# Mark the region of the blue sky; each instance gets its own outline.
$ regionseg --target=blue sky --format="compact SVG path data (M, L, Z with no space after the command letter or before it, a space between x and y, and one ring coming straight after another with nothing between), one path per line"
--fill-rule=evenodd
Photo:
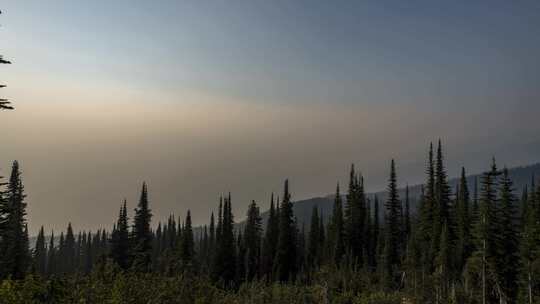
M0 93L16 102L17 111L3 114L0 126L8 130L0 150L0 167L6 169L12 159L20 159L27 187L32 232L44 224L58 230L71 220L84 230L110 225L124 196L134 205L141 181L149 181L156 219L166 218L170 211L181 215L190 207L196 223L203 223L221 193L233 191L235 212L241 217L252 198L266 208L271 191L280 192L283 179L289 176L295 200L333 192L337 180L345 184L349 165L353 161L365 174L368 190L381 190L386 184L389 159L397 158L399 184L422 182L426 150L430 141L444 139L450 175L458 175L461 165L476 173L486 168L492 155L510 166L539 162L540 151L539 123L540 105L540 3L536 1L243 1L66 1L8 0L2 3L0 52L15 64L0 68L0 79L9 86ZM102 193L102 199L96 202L95 193Z
M8 1L5 5L5 33L11 42L3 49L15 59L21 50L44 60L20 60L18 64L39 72L54 70L57 76L84 81L109 81L128 86L147 87L174 92L186 87L258 102L403 102L420 103L473 102L508 94L538 93L537 83L540 64L539 18L540 4L535 1L451 1L444 4L437 1L345 1L339 5L328 1Z

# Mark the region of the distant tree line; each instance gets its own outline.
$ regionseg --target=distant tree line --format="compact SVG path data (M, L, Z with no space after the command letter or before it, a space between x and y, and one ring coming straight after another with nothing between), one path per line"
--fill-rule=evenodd
M18 162L14 162L10 179L0 197L0 251L1 274L3 278L22 279L29 274L50 278L86 275L104 267L114 267L125 273L156 274L166 277L181 275L205 277L216 286L234 291L244 284L255 282L309 285L325 276L338 276L340 280L337 288L343 292L352 290L391 293L399 292L422 303L540 303L540 185L536 185L534 177L518 198L506 168L498 169L494 159L490 169L471 185L467 183L465 169L462 169L460 184L450 190L440 142L436 149L429 147L425 181L417 210L411 210L408 190L403 198L399 197L396 166L392 159L386 200L383 204L375 197L367 197L364 187L364 177L351 166L348 188L344 197L337 185L332 215L326 224L320 210L315 206L309 226L299 225L293 213L289 183L285 181L282 199L271 196L267 222L263 223L258 205L253 201L248 207L247 218L241 229L235 224L230 193L220 198L217 215L211 214L209 224L199 228L201 232L195 235L189 209L183 221L172 216L152 229L147 185L143 184L139 201L132 220L128 219L127 202L123 202L112 231L80 232L75 236L71 223L57 240L53 232L47 241L43 227L39 232L35 247L30 251L28 247L28 231L25 216L25 196Z

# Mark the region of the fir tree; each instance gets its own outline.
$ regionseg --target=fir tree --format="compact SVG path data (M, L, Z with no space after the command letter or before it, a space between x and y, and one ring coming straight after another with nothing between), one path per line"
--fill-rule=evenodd
M411 228L410 209L410 202L409 191L409 187L407 184L405 191L405 200L404 221L404 238L405 242L407 241L410 236L411 232Z
M469 192L466 177L465 168L462 168L460 181L459 184L459 191L457 195L456 217L457 231L456 260L457 271L460 273L464 266L466 259L470 256L472 248L471 247L471 222L469 206L470 202Z
M34 252L33 256L34 260L34 267L36 272L41 275L46 275L47 254L47 250L45 242L44 228L42 226L39 231L37 238Z
M260 265L261 246L262 238L262 220L260 214L259 208L253 200L248 208L246 224L244 228L244 238L246 253L246 258L247 262L246 266L247 280L250 281L258 276Z
M440 243L439 237L441 236L442 226L445 222L447 225L448 242L452 242L453 238L453 224L450 218L450 188L447 181L447 176L443 161L443 158L441 141L439 140L437 151L435 170L435 183L434 187L435 195L435 199L433 225L433 241L434 253L440 248L438 246Z
M351 167L348 192L346 198L346 204L344 210L344 237L343 241L346 245L347 249L360 264L362 263L362 257L365 246L364 238L365 226L365 209L366 199L364 191L364 184L363 177L355 173L354 163Z
M25 231L26 223L26 207L25 196L18 162L14 161L8 186L7 195L9 211L6 221L6 233L5 237L6 249L4 256L2 258L2 268L6 274L16 279L23 278L28 270L30 259L28 244L28 236Z
M208 268L209 272L214 258L215 249L216 247L215 230L215 219L213 211L210 218L209 233L208 249L207 260L206 262L209 269Z
M56 274L57 269L56 264L56 251L55 242L54 231L51 232L47 254L47 269L46 271L48 276L52 276L52 275Z
M444 221L441 232L439 248L436 258L435 267L436 265L436 276L438 280L437 289L437 293L436 302L439 303L443 300L448 298L448 294L450 286L450 275L452 267L451 260L451 255L449 238L448 231L448 225Z
M310 224L309 238L308 245L308 255L307 253L308 266L311 268L316 268L319 264L319 259L320 255L319 251L320 245L320 220L318 214L318 210L317 206L314 206L312 212Z
M285 180L284 193L279 211L279 230L278 245L276 255L274 268L278 279L282 282L286 282L290 280L294 280L296 273L296 230L292 205L290 200L289 185L288 180Z
M147 183L143 183L139 204L135 210L134 222L132 231L133 253L132 251L133 258L133 262L132 266L136 271L147 272L150 270L151 263L152 241L152 236L150 228L150 223L152 215L149 207Z
M222 282L226 286L233 285L236 274L236 246L233 229L234 221L232 213L231 201L230 194L224 201L221 219L221 227L217 227L219 232L220 230L216 254L214 262L214 275L217 280Z
M492 278L496 277L496 269L498 242L497 202L496 185L495 181L496 177L493 170L482 175L478 217L474 230L475 250L474 257L480 261L481 267L481 271L480 275L482 288L481 295L483 304L493 301L492 296L487 292L488 286L494 286Z
M187 213L183 231L182 232L182 236L183 234L181 245L181 258L184 265L189 266L193 261L195 252L194 247L195 247L190 210L188 210Z
M111 256L114 262L124 270L128 269L129 265L129 234L128 225L127 206L127 202L125 199L122 206L120 209L119 216L116 225L116 230L113 232L111 240Z
M75 239L71 223L68 223L68 227L66 233L65 243L64 246L64 256L65 270L68 274L74 272L75 260Z
M423 273L424 275L431 272L433 265L433 260L435 256L435 252L436 246L434 246L434 238L435 217L434 210L436 206L435 195L435 170L433 149L433 145L430 144L428 159L428 163L426 171L427 177L425 188L422 188L422 193L419 211L419 227L420 239L423 256Z
M336 266L339 266L342 258L345 253L344 236L345 236L344 226L342 201L338 183L336 188L336 192L334 201L333 212L330 224L331 233L328 238L331 238L331 255Z
M277 250L277 246L279 235L279 218L276 209L274 205L274 197L272 193L269 213L263 242L262 255L261 260L262 258L262 274L268 278L266 279L272 279L272 271Z
M500 241L498 252L500 257L497 266L499 276L499 280L505 300L510 303L514 303L516 298L519 264L519 257L518 253L519 247L519 228L517 224L517 210L516 205L517 199L514 194L513 184L509 176L508 169L504 168L500 182L499 196L500 200L500 212L499 216L500 226L499 230L500 234Z
M239 231L237 237L237 242L236 247L237 245L236 266L236 278L235 280L237 284L241 284L247 280L247 252L244 239L243 239L241 231Z
M373 263L372 268L376 270L377 264L377 257L380 252L379 253L378 248L379 250L381 245L379 241L381 236L380 229L381 229L380 224L379 200L377 196L375 196L374 199L374 212L373 219L372 240L373 244L371 245L372 251L371 255L372 255Z
M398 275L397 270L399 269L400 261L400 254L399 250L400 246L400 241L401 230L399 218L400 202L397 189L397 184L395 164L394 160L392 160L390 174L388 190L388 198L386 204L385 241L384 260L385 264L385 280L384 284L387 289L390 290L397 288Z

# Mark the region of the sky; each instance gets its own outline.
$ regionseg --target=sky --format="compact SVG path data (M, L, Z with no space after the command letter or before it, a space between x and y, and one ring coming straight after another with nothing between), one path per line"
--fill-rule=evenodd
M290 178L293 200L332 194L338 181L346 186L349 165L354 162L364 175L369 192L385 188L391 158L396 159L399 185L422 183L428 143L442 138L450 176L455 176L464 165L472 174L486 169L493 155L507 167L540 162L540 3L536 1L266 1L259 0L207 1L7 0L2 2L0 21L0 53L14 64L0 67L0 80L9 86L0 92L15 103L16 111L1 113L0 173L8 176L12 160L20 160L26 189L30 233L34 233L43 225L46 230L64 230L70 220L77 231L111 227L124 197L133 211L142 182L148 181L154 221L164 220L171 213L183 217L190 208L195 224L206 223L221 194L231 191L236 219L241 220L252 199L267 209L271 192L280 193L284 179Z

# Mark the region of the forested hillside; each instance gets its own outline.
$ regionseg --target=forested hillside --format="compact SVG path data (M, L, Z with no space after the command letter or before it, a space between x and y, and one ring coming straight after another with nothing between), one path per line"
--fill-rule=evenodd
M401 191L397 188L399 167L391 160L387 192L370 196L364 189L364 179L352 165L348 185L337 185L331 209L326 200L291 203L291 190L286 180L282 194L271 197L271 207L264 219L256 202L250 203L245 223L235 226L231 194L224 194L218 201L218 214L209 214L209 221L198 234L194 233L190 211L181 219L171 217L154 229L148 185L143 183L135 214L129 214L128 201L121 202L117 221L111 230L75 233L70 222L65 230L47 237L43 226L32 249L29 245L26 217L25 190L18 161L13 163L11 174L0 199L1 219L0 242L3 283L0 287L0 294L11 299L7 303L24 303L43 300L64 302L119 303L202 303L274 302L297 303L398 303L538 303L540 297L540 185L534 175L538 166L513 169L499 168L495 161L483 174L468 178L464 167L460 179L451 182L446 174L441 142L436 148L429 147L425 184ZM305 213L311 207L310 220L302 223L298 219L298 213ZM525 173L531 173L528 184L516 185L512 180L523 181ZM411 198L418 187L420 191L415 209Z
M293 207L294 211L299 223L309 224L312 209L315 205L321 210L324 218L326 219L330 217L334 198L332 194L327 196L295 201ZM530 185L532 176L540 177L540 163L531 165L516 167L508 169L510 178L514 181L514 186L516 190L516 194L520 195L525 188ZM411 209L413 212L417 209L421 193L422 185L411 185L409 188L409 193ZM373 200L376 195L380 201L385 201L387 197L387 191L379 191L377 192L369 192L365 195ZM474 187L475 182L481 179L481 174L467 175L467 182L470 187ZM448 181L450 188L455 189L459 184L460 178L453 178ZM406 190L405 188L398 188L399 197L404 197ZM268 212L264 211L261 215L264 221L268 216Z

